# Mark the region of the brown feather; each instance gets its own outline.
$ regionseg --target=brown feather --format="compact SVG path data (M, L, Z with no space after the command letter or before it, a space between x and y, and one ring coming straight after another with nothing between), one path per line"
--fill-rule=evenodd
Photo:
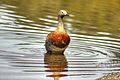
M57 32L53 32L49 34L48 35L48 39L52 41L54 43L52 44L58 47L63 48L69 44L70 40L70 38L68 34L67 33Z

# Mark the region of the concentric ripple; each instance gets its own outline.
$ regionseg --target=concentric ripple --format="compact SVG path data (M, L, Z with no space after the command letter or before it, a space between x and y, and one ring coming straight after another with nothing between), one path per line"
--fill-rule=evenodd
M65 21L65 27L68 31L70 36L71 36L71 41L69 46L65 52L64 55L58 55L50 54L46 53L44 46L44 42L46 37L48 33L56 29L57 23L56 15L52 15L57 13L55 9L57 8L50 6L53 5L59 5L53 2L49 5L43 1L41 0L41 4L36 2L35 6L31 9L31 6L21 5L23 4L15 6L15 5L11 3L9 4L0 3L0 44L1 42L0 49L0 80L95 80L105 75L106 74L114 72L119 72L120 70L120 41L118 34L116 33L105 32L99 31L97 27L93 26L91 28L91 24L82 22L74 18L75 17L72 13L70 14L74 16L71 18L67 18L63 21ZM30 8L30 10L26 9L26 13L22 7L26 8ZM73 10L77 15L82 12L77 12ZM85 29L83 29L82 28L81 25L85 26ZM76 28L78 26L83 30L79 30L79 28ZM76 25L73 24L77 24L75 27L71 27ZM38 8L42 9L39 11ZM38 11L38 12L34 12L34 11ZM39 5L40 7L36 6ZM46 5L41 5L44 4Z

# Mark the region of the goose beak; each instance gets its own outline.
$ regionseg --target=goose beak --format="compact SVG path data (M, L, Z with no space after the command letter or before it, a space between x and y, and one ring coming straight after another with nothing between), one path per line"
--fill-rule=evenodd
M68 14L66 14L66 16L71 16Z
M70 14L68 14L65 16L74 17L74 15Z

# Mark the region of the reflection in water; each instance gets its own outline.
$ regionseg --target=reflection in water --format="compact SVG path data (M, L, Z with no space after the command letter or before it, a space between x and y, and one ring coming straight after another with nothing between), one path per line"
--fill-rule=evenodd
M49 77L53 77L54 79L55 80L60 80L61 77L66 76L68 75L64 74L61 74L61 72L63 72L67 71L67 66L68 68L67 63L68 65L66 58L64 54L62 55L52 54L46 53L44 57L44 63L48 65L44 67L49 69L44 71L48 72L52 72L53 73L46 76Z

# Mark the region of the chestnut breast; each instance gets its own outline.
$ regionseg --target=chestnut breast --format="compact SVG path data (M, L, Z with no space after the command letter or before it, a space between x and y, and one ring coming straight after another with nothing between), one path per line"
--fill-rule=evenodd
M48 40L51 41L52 45L56 46L57 47L63 48L67 46L69 44L70 40L70 38L68 34L64 32L65 33L59 32L53 32L49 34L48 35Z

